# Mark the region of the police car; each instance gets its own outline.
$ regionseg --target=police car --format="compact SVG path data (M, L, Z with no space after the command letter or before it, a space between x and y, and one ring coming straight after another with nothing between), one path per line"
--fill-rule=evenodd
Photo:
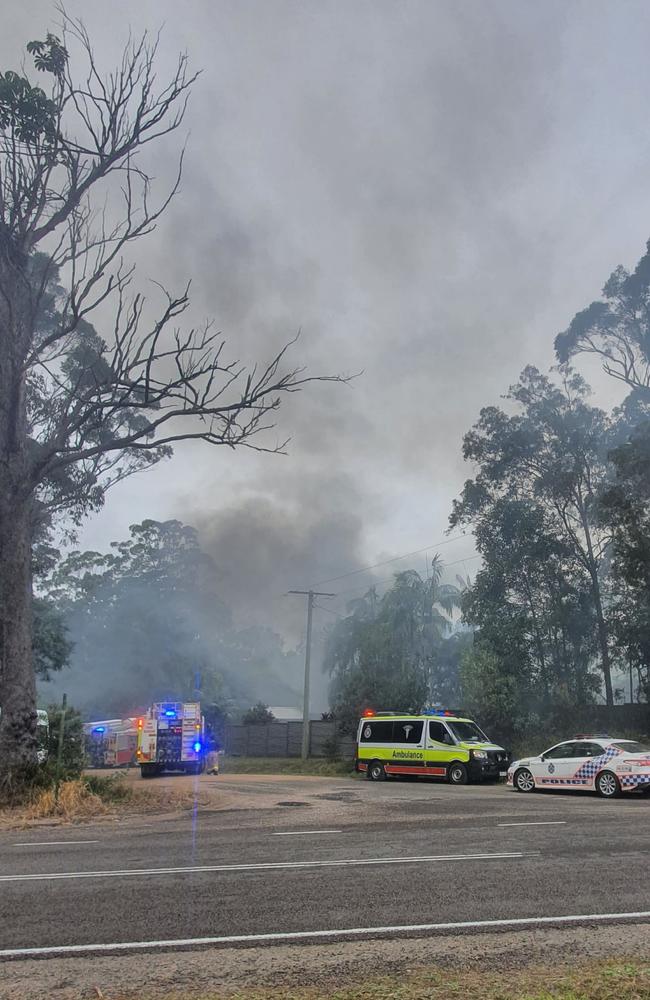
M520 792L525 793L541 789L571 789L598 792L602 797L613 798L624 792L639 790L650 793L650 744L626 739L613 739L606 736L579 735L570 740L554 745L540 755L514 761L508 769L507 783Z

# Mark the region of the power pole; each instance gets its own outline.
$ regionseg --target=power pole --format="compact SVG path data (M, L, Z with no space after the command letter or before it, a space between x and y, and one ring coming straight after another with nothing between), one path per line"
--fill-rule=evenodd
M310 672L312 629L313 610L315 597L335 597L335 594L318 592L311 590L305 591L293 590L288 593L307 597L307 622L303 700L302 750L301 754L303 761L309 757L310 698Z

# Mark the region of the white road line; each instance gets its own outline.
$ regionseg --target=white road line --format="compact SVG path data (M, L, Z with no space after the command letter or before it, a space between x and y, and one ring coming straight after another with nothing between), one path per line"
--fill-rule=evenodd
M270 944L296 940L406 934L437 931L485 930L503 928L513 928L552 924L602 923L623 920L640 920L647 921L650 917L650 911L616 913L566 915L440 923L333 929L310 931L282 932L180 939L37 947L0 950L0 959L96 952L163 949L211 945Z
M395 865L457 861L515 859L534 856L538 856L540 852L512 852L433 856L419 856L400 858L393 857L381 858L328 860L224 865L93 871L39 873L11 875L0 875L0 882L8 882L119 877L127 877L153 875L184 874L207 872L240 872L274 870L293 870L318 868L381 865Z
M51 841L39 842L25 842L15 843L11 846L23 847L40 846L59 846L76 845L95 844L101 842L98 840L87 840L73 841L67 840L69 841L63 841L55 842Z
M305 836L329 834L340 834L342 830L311 830L309 831L300 831L278 832L271 834L274 836L299 836L297 835Z
M531 826L561 825L566 825L566 821L542 821L534 822L523 822L501 823L497 824L498 827L508 827Z

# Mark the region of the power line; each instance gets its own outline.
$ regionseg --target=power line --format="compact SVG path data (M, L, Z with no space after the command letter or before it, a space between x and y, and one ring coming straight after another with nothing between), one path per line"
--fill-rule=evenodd
M311 585L314 587L333 582L366 572L428 551L433 548L438 548L451 543L456 540L466 537L465 533L438 541L414 551L368 566L341 574L341 575L319 581Z
M475 554L475 555L443 564L443 568L446 568L450 567L481 558L480 554ZM360 593L365 587L356 587L341 591L338 591L337 596L342 596L347 594ZM366 584L367 587L373 586L377 586L394 581L394 575L389 578L386 578Z

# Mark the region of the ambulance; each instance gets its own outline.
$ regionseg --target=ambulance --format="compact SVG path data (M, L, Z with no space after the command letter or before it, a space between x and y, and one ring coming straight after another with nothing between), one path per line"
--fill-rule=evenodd
M461 713L443 709L431 709L416 715L366 710L358 726L355 766L357 771L365 774L369 780L381 781L390 776L418 776L442 779L454 785L485 780L493 780L506 776L509 760L508 752L502 747L490 741L475 722Z
M136 723L137 735L136 762L140 766L142 778L152 778L166 771L182 771L193 774L199 774L205 769L206 753L205 727L199 703L155 703L144 716L138 718Z

